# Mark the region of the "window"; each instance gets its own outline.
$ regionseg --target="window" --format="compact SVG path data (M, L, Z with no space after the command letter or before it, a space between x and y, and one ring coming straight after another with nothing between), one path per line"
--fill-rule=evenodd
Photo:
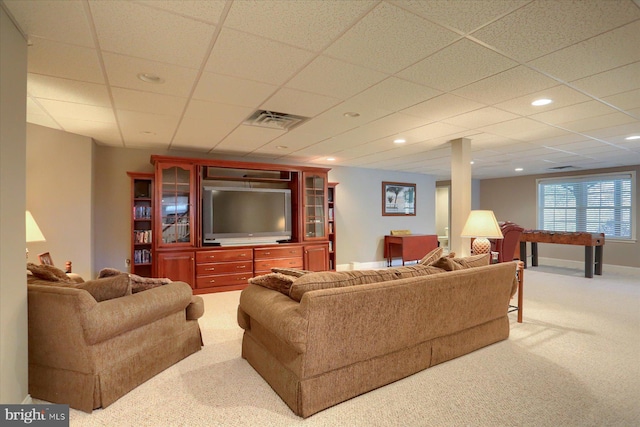
M577 177L567 177L537 180L538 190L538 228L546 230L556 231L602 233L607 237L615 239L630 240L635 239L634 216L635 172L603 175L592 175Z

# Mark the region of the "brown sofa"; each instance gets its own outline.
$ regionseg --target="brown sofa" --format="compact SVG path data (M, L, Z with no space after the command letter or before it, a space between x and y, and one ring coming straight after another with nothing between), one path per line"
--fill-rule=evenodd
M509 337L509 321L507 314L510 299L516 291L516 264L512 262L450 271L431 269L420 275L419 266L394 269L395 277L389 280L387 269L369 273L365 282L374 280L376 274L382 281L358 285L356 280L344 277L347 272L309 274L337 275L338 287L316 286L306 286L306 291L294 290L298 282L308 275L292 280L288 292L300 302L282 292L252 283L242 291L238 311L238 323L244 330L242 355L298 416L307 417L329 407L432 366L457 357ZM407 272L417 277L406 278Z
M28 284L29 393L32 397L55 403L69 404L73 408L89 412L100 407L106 407L137 386L187 356L201 349L202 341L197 319L205 312L201 297L193 297L191 287L184 282L175 282L137 293L131 293L131 284L126 274L121 277L91 281L78 285L66 283ZM113 289L123 286L124 296L113 298L104 282L117 282Z

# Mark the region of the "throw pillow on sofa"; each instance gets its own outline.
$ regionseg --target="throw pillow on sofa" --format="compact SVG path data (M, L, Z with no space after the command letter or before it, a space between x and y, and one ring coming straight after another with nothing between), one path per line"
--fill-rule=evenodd
M65 272L52 265L38 265L31 263L27 263L27 270L31 272L33 276L39 279L52 282L56 282L73 283L73 281L69 278Z
M76 288L85 290L91 294L97 302L113 299L132 294L131 281L129 275L124 273L118 275L87 281L77 285Z
M306 292L315 290L366 284L395 280L398 278L394 273L388 270L356 270L354 271L332 272L314 272L306 274L296 279L289 290L289 296L296 301L300 301Z
M444 248L440 247L437 247L424 256L419 262L419 264L424 265L430 265L434 262L438 260L442 255Z
M280 292L288 296L291 285L295 281L297 277L276 272L274 273L270 273L254 277L249 279L248 283L261 286L267 288Z
M150 289L170 283L172 283L172 280L167 278L152 278L142 277L138 275L134 274L129 274L131 281L132 293L135 293ZM102 278L107 277L116 276L120 274L127 274L123 272L113 268L104 268L98 273L98 278Z
M286 268L274 267L270 269L274 273L279 273L295 277L300 277L304 275L305 274L310 273L313 271L300 269L292 268Z
M475 255L467 257L442 257L431 265L448 271L452 271L489 265L490 261L490 254L482 254L480 255Z
M417 265L412 265L387 269L386 271L391 272L396 275L396 279L401 279L421 276L442 273L447 271L432 265L428 265L416 264Z

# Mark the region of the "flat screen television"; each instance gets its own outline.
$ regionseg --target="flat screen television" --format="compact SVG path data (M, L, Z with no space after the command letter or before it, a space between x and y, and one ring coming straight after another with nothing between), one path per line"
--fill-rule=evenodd
M208 244L233 245L271 243L291 239L292 234L291 215L291 190L287 189L224 187L202 186L202 223L203 243Z

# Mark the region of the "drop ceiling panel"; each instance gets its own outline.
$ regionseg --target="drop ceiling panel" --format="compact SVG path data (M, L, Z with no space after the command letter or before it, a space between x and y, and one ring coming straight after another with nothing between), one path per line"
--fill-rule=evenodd
M631 114L631 110L640 108L640 89L636 89L630 91L606 97L602 100L616 107L624 110L628 110Z
M638 21L550 54L531 62L532 65L565 81L572 81L596 74L635 62L640 60L640 20Z
M106 85L65 79L29 73L27 83L27 91L29 95L38 98L70 102L97 106L110 107L111 103Z
M370 88L354 96L351 100L366 105L377 105L384 106L385 109L396 112L440 95L442 92L429 87L411 82L394 77L389 77Z
M94 47L91 31L84 10L83 3L79 1L43 1L3 0L10 9L12 14L20 24L23 30L30 38L35 37L45 38L60 42L88 47ZM46 8L41 7L46 4Z
M640 123L637 119L631 117L625 114L619 113L615 113L597 117L593 117L585 119L564 123L563 122L562 127L575 132L580 132L589 134L590 131L602 129L609 127L632 123Z
M285 133L285 130L266 129L248 125L242 125L237 128L215 147L215 150L221 150L227 152L252 152L272 140Z
M199 0L167 0L161 1L153 0L139 0L136 2L148 6L158 8L171 12L178 15L182 15L190 18L203 21L212 24L218 23L226 2L225 0L209 0L205 1Z
M40 38L34 37L30 40L34 43L28 49L28 71L32 73L95 83L105 84L97 53L94 49L62 43Z
M466 113L443 120L443 122L464 128L473 129L479 127L486 126L518 118L518 115L507 112L491 107L488 107Z
M182 97L188 97L195 82L198 71L173 65L115 54L105 53L103 56L109 83L113 86ZM164 79L164 83L158 84L148 83L141 80L136 76L141 73L148 73L156 75Z
M51 100L41 99L38 100L42 107L48 111L56 120L63 118L82 120L97 122L111 123L115 124L115 117L111 108L66 102Z
M224 28L219 35L213 50L206 64L206 70L215 73L224 74L275 85L281 85L289 79L316 55L310 52L250 34Z
M60 126L41 108L39 104L32 99L27 97L27 122L39 125L56 129L60 129Z
M165 115L144 113L133 111L121 111L118 114L118 122L122 131L126 146L139 146L142 144L148 144L155 143L168 148L178 123L178 117Z
M289 147L283 151L288 154L293 151L316 143L326 138L324 137L302 131L301 128L296 128L278 137L265 146L266 149L274 149L278 146L282 146Z
M266 99L277 90L277 86L250 80L242 79L235 77L205 72L201 75L192 98L197 99L253 108L257 108Z
M304 117L314 117L324 112L342 102L340 99L294 89L286 88L281 88L260 106L261 109L303 116Z
M479 129L487 133L498 135L509 138L513 138L512 135L519 134L525 131L533 131L542 129L546 129L548 125L526 118L520 118L509 121L482 127Z
M287 87L317 93L324 95L342 99L346 99L370 87L383 80L386 76L382 73L364 68L324 56L321 56L317 58L286 84Z
M444 91L450 91L514 67L518 65L516 62L474 42L464 39L445 48L399 73L400 77Z
M580 92L565 85L558 85L554 87L496 104L495 107L517 114L527 116L534 114L553 110L591 100L591 98ZM538 99L551 99L553 103L543 106L534 106L530 103Z
M344 34L326 50L325 54L348 62L352 62L365 67L383 72L392 74L439 50L455 40L459 36L453 32L442 27L431 23L416 15L389 4L383 2Z
M209 24L131 2L107 2L90 0L89 4L92 12L97 33L100 40L100 46L103 50L191 68L198 68L202 65L204 55L212 38L215 27Z
M604 97L621 93L640 87L640 61L634 63L597 74L571 82L572 85L596 97Z
M455 116L485 107L486 104L473 101L451 94L444 94L425 101L403 110L401 112L434 121L440 120Z
M591 0L589 1L534 1L474 33L473 36L497 48L508 55L521 61L528 61L569 46L640 18L640 11L630 1L612 9L610 0Z
M112 88L112 94L117 110L134 111L144 113L167 115L177 117L181 116L185 106L187 99L179 97L120 88Z
M263 2L235 1L232 6L225 22L226 26L263 37L318 52L325 47L353 24L360 17L376 4L368 1L340 1L330 2L273 0Z
M114 146L123 147L122 139L116 123L95 122L88 120L80 120L72 118L61 117L57 120L66 132L87 136L92 138L101 144Z
M527 3L530 0L525 0L477 1L460 2L445 0L393 0L391 3L412 11L430 20L461 31L467 33L501 16L510 12Z
M456 95L480 102L494 104L533 93L556 86L557 82L547 77L542 74L522 66L519 66L487 78L459 89L453 92Z
M551 111L531 115L530 118L546 123L558 125L571 121L600 116L607 114L612 114L617 111L603 103L596 101L589 101L584 103L576 104L571 106L555 109Z

